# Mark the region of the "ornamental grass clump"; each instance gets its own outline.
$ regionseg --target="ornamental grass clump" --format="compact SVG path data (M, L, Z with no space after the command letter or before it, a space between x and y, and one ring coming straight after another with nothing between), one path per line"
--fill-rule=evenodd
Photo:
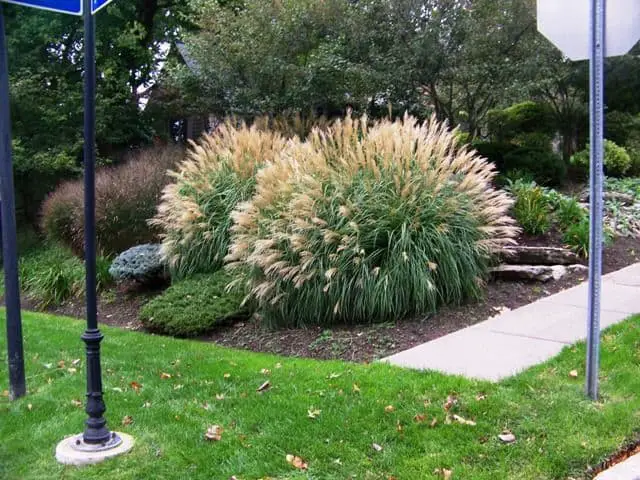
M512 242L518 231L508 213L512 201L508 194L491 186L496 173L491 165L472 151L457 146L455 133L434 120L421 124L411 116L394 122L381 121L368 128L367 119L338 121L327 131L315 130L307 143L292 145L275 163L258 172L256 191L251 200L240 205L233 213L232 242L227 260L231 269L241 268L250 293L247 299L254 302L265 320L273 326L294 326L310 324L381 322L434 311L443 304L455 304L480 297L493 250Z
M237 204L250 198L254 191L256 171L266 162L272 161L287 143L281 135L242 124L236 128L229 120L211 134L203 136L198 144L192 143L187 157L171 175L175 181L165 188L157 214L151 223L160 228L162 241L161 256L168 265L174 277L183 278L195 273L211 273L220 268L228 248L230 220L230 214Z

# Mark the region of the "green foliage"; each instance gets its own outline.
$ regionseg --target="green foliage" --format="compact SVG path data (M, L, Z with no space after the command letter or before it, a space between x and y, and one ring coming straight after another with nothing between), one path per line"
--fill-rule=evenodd
M566 231L575 225L583 222L587 217L586 211L574 198L562 198L557 204L554 211L554 216L558 223L561 230Z
M589 254L590 236L590 225L589 220L586 216L581 222L572 225L568 227L563 236L563 242L570 248L578 254L586 258ZM604 233L603 240L604 245L607 245L611 243L613 239L613 233L611 229L605 226L603 233Z
M72 297L85 294L85 270L83 262L64 247L53 245L41 245L39 249L34 249L20 259L20 280L22 288L43 307L53 304L60 304ZM96 267L98 289L101 290L113 283L108 271L110 260L98 256Z
M607 175L617 177L623 177L632 166L631 158L624 148L609 140L604 140L604 169ZM590 163L590 155L589 148L577 153L571 157L571 164L588 172Z
M606 178L605 183L605 190L628 194L640 199L640 178L635 178L629 177L627 178Z
M325 133L314 133L309 144L292 146L281 159L260 171L255 196L235 211L232 242L228 259L234 266L248 270L252 296L268 324L280 326L390 321L434 311L444 304L457 304L480 296L493 249L510 242L516 231L507 213L511 201L505 193L492 188L491 181L495 173L489 164L473 154L455 150L456 138L446 127L436 122L421 124L409 117L395 122L382 121L370 126L350 119L336 123Z
M509 188L516 198L513 208L513 214L517 222L523 229L525 233L532 235L541 235L545 233L550 229L551 223L551 212L548 200L544 189L534 183L524 183L519 180L511 184Z
M567 170L565 163L560 157L552 153L549 149L545 150L535 148L523 147L514 150L504 156L504 171L519 170L530 173L536 183L547 186L556 185L561 185L566 178Z
M119 166L100 169L96 176L96 237L99 251L106 255L115 255L135 245L156 240L158 231L148 225L148 220L153 217L163 188L169 181L166 171L180 160L183 154L182 149L175 147L156 147L135 153L130 160ZM80 255L84 250L84 219L83 200L84 192L82 180L65 182L43 203L41 227L49 239L63 243Z
M506 173L506 166L505 157L519 147L507 142L495 142L473 141L472 146L478 153L478 154L487 159L494 164L499 172Z
M234 290L228 291L227 287L233 278L222 269L212 275L201 275L175 283L160 296L153 299L144 306L140 313L140 320L148 330L164 334L182 337L191 337L201 335L238 317L246 316L246 311L242 308L243 293Z
M634 115L628 112L616 111L611 111L606 114L605 119L605 138L606 138L619 145L626 145L631 138L636 138L640 139L640 115Z
M498 142L512 142L513 139L523 134L537 134L538 136L533 143L541 143L541 138L547 140L547 146L550 141L550 136L555 132L555 127L551 110L547 104L529 101L514 105L502 110L492 110L488 112L488 126L491 137ZM526 142L524 146L534 146Z
M144 284L152 284L160 282L167 278L166 269L161 257L159 244L146 244L133 247L117 256L109 268L109 273L116 281L131 280Z

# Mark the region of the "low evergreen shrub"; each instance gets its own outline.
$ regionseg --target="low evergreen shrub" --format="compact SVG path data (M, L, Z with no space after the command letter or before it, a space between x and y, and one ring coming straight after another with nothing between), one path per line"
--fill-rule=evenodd
M242 307L243 293L236 290L227 291L227 287L233 278L222 269L213 274L197 276L177 282L171 286L160 296L153 299L144 306L140 313L140 320L147 329L153 332L182 337L194 337L208 332L217 326L225 325L232 320L247 316L247 311Z

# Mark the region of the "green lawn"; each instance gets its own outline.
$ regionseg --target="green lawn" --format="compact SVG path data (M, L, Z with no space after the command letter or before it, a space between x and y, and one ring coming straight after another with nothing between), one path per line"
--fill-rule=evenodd
M66 435L80 431L85 415L77 404L84 390L83 361L74 372L72 362L83 357L80 321L25 313L24 323L29 395L18 402L9 402L5 393L0 396L0 479L102 478L133 479L254 479L435 479L434 469L453 469L453 479L522 479L581 478L588 465L597 463L640 431L640 317L636 317L606 332L603 337L601 403L590 403L583 395L584 346L566 349L559 358L498 385L436 374L407 371L383 365L364 365L282 358L225 349L206 344L145 335L106 328L103 346L107 415L111 426L134 435L137 442L132 454L98 466L79 469L57 465L53 455L56 443ZM451 394L459 400L451 412L478 424L446 423L443 405ZM7 389L6 341L1 337L0 391ZM222 441L210 442L203 438L208 425L223 426ZM298 455L308 462L308 471L297 470L286 462L286 454ZM506 428L517 436L516 444L502 444L496 436ZM261 395L255 390L268 378L272 388ZM123 417L132 416L133 424L122 426ZM317 410L315 419L309 418L309 410ZM578 379L568 375L577 368ZM138 391L130 385L134 382L142 386Z

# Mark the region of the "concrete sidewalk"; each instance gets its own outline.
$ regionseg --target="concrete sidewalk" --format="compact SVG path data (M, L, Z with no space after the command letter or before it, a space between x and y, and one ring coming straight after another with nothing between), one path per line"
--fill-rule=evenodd
M518 309L504 313L480 323L394 355L383 360L395 365L409 368L435 370L443 373L461 375L472 378L496 381L513 375L527 368L545 361L559 353L563 348L586 338L588 284L584 283L578 286L545 298ZM633 314L640 313L640 262L631 266L603 277L601 324L602 329L621 321Z

